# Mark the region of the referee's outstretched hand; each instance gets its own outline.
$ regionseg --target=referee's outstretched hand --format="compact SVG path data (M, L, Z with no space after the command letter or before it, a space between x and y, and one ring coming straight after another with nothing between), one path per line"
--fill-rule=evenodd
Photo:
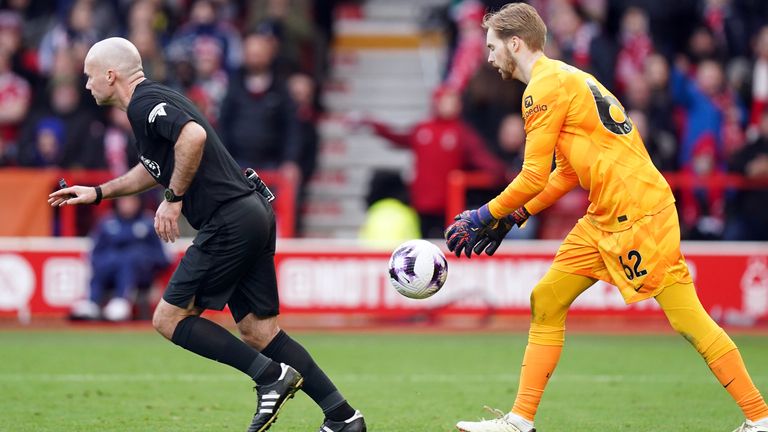
M180 234L178 224L178 220L181 213L182 203L181 201L175 202L170 202L163 200L157 209L154 221L154 227L156 232L160 239L166 242L173 242L180 237Z
M48 202L52 207L67 205L88 204L94 203L97 198L96 192L94 187L82 186L72 186L57 190L49 195Z

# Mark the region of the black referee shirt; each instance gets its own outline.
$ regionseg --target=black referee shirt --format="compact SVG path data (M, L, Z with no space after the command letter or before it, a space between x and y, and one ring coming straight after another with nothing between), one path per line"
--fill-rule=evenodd
M167 87L146 79L136 87L127 109L128 117L136 138L136 145L141 163L158 183L168 188L174 168L174 146L184 125L190 121L194 121L204 128L207 134L207 138L199 167L188 189L184 194L182 212L192 226L198 230L221 204L252 192L255 188L242 173L238 165L225 148L213 128L189 99Z

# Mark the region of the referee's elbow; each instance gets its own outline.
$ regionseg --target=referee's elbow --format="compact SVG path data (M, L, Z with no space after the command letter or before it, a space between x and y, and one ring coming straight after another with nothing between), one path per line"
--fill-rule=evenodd
M181 134L186 136L190 141L196 142L200 142L204 143L207 139L207 133L205 129L199 124L193 121L189 121L181 130Z

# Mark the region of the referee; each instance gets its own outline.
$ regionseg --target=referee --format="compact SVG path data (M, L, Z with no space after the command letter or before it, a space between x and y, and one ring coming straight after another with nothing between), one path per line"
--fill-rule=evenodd
M198 232L172 277L154 313L153 325L160 334L185 349L240 370L256 382L258 399L256 410L248 432L260 432L269 429L285 402L301 388L320 406L326 418L319 429L325 432L364 432L367 428L361 413L353 409L304 348L278 327L279 304L274 262L275 246L275 217L270 205L243 174L208 122L187 98L168 88L145 78L139 53L132 43L122 38L109 38L94 44L86 56L84 67L88 88L99 105L111 105L127 112L135 136L140 162L125 174L96 187L75 186L63 188L51 194L48 201L51 205L98 204L101 200L140 193L161 184L165 188L164 197L155 214L154 227L162 241L173 242L179 237L178 218L182 213ZM222 327L199 316L206 309L222 310L225 305L229 307L241 335L242 341Z

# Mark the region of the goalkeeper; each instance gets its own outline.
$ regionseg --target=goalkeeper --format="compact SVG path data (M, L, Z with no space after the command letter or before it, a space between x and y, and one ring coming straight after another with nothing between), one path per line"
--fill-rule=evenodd
M492 254L513 225L521 225L530 215L539 213L576 186L588 189L591 205L560 246L550 269L532 291L530 333L522 364L518 393L510 413L493 420L457 423L458 429L467 432L532 432L535 415L547 383L557 365L564 342L566 316L571 303L599 279L616 285L627 304L653 298L659 303L673 327L691 343L744 413L746 420L735 432L768 432L768 407L749 376L737 347L729 337L709 316L700 303L687 266L681 253L678 217L670 187L651 161L638 132L619 101L592 76L559 61L549 59L542 52L547 28L534 8L524 3L514 3L486 16L482 25L487 29L488 60L505 80L517 79L527 85L523 98L523 118L527 134L523 170L501 194L479 209L463 212L445 232L448 248L457 255ZM553 154L557 167L550 173Z

